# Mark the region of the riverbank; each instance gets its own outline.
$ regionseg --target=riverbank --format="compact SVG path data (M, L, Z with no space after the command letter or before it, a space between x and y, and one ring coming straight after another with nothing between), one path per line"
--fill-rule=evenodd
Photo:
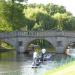
M75 61L71 62L60 67L50 71L48 71L43 75L75 75Z

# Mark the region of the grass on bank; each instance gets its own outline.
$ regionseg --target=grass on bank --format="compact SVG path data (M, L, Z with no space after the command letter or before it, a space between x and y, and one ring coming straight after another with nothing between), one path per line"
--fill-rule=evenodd
M54 70L47 71L44 75L75 75L75 61L68 63L64 65L54 69Z

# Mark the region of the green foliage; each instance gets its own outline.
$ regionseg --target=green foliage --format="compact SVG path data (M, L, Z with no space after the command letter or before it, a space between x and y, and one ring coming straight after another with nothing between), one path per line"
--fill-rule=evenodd
M42 13L38 13L36 19L37 24L40 25L42 26L40 26L42 30L48 30L54 27L54 21L52 17L47 14Z
M8 12L3 14L5 15L7 21L12 25L13 30L17 30L16 29L18 30L25 25L25 19L24 15L22 11L23 11L23 6L21 4L17 4L13 3L15 4L9 4L7 5L8 9L7 10Z
M73 17L67 13L62 13L64 14L58 13L57 13L52 16L56 21L56 25L55 25L57 30L69 30L74 29L70 26L72 26L72 24L70 24ZM73 22L72 22L73 24L75 23ZM71 29L69 29L69 28L70 28Z
M71 17L70 15L69 19L68 17L64 23L64 30L73 31L75 31L75 17Z
M6 4L7 3L3 0L1 1L0 2L0 32L5 31L11 31L12 29L11 24L10 26L8 21L6 21L6 17L4 15L4 11L6 15L7 11L5 10Z
M17 3L15 3L16 0L9 0L8 2L5 2L5 0L1 0L0 3L0 32L5 31L9 31L20 30L24 31L35 30L48 30L52 29L61 30L69 30L74 31L75 29L75 17L73 17L71 13L66 11L65 7L56 5L51 3L46 5L40 4L31 4L27 5L26 3L26 5L22 5L20 2L22 2L25 0L18 0L16 1L20 1Z
M66 8L65 10L64 6L60 6L50 3L51 4L47 4L45 8L48 13L48 14L53 15L56 13L65 13L66 12Z
M34 4L35 5L31 4L29 6L28 4L26 11L24 12L26 17L29 19L34 21L34 24L33 22L31 30L48 30L52 29L61 30L69 30L73 29L74 30L73 28L72 27L74 26L73 24L75 23L72 24L71 22L72 25L73 26L71 27L71 25L67 25L69 24L69 18L73 16L72 15L71 13L66 11L66 9L62 6L60 6L52 4L47 4L46 6L41 4L38 5ZM68 28L67 27L70 28L72 29L66 29ZM67 19L67 23L66 22Z

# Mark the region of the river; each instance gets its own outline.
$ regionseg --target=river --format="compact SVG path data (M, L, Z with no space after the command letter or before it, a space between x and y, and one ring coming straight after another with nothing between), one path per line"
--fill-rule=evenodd
M62 65L71 61L75 59L73 58L72 58L69 56L67 56L63 54L55 54L52 56L50 61L46 61L37 68L31 68L31 65L33 61L32 60L32 56L30 56L23 54L18 54L17 57L15 52L7 52L5 53L0 53L0 75L42 75L48 70L50 70Z

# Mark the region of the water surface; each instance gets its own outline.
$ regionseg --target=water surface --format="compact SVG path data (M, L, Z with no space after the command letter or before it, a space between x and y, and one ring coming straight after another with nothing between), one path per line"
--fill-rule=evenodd
M37 68L31 68L31 65L33 61L32 60L32 56L30 56L23 54L18 54L17 56L15 52L10 53L6 52L8 53L0 54L0 75L42 75L48 70L50 70L62 65L71 61L75 59L73 58L72 58L69 56L67 56L63 54L55 54L52 56L50 61L46 61Z

